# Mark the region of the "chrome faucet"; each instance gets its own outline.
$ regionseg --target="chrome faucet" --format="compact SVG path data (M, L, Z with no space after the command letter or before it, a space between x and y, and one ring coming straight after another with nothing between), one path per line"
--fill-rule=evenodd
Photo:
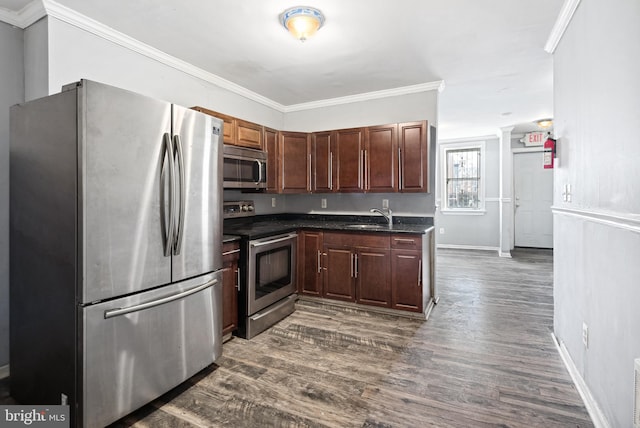
M390 228L392 228L393 224L393 219L392 210L389 208L386 209L386 214L385 212L381 210L376 208L373 208L369 210L372 213L378 213L380 214L387 220L389 229Z

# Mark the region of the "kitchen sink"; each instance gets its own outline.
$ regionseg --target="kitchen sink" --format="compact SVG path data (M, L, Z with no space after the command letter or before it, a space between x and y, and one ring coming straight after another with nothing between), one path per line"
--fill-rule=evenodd
M345 228L362 230L373 229L388 229L388 225L374 224L352 224L347 226Z

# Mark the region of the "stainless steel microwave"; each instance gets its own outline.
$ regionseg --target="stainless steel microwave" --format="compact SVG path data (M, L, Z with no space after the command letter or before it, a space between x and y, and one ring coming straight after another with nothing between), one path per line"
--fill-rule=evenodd
M229 145L224 145L223 154L223 187L227 189L265 189L267 177L267 153L263 151L235 146Z

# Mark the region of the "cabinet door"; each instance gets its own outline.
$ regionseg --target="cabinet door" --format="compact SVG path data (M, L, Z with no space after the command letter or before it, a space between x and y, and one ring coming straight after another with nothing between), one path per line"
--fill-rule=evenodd
M280 132L279 145L278 149L280 161L280 191L283 193L306 193L310 191L310 152L308 146L308 134L304 133L290 132Z
M400 192L429 192L428 168L429 160L429 144L427 132L427 121L421 121L419 122L407 123L399 124L400 187Z
M355 300L354 265L354 255L351 248L335 247L324 245L325 262L324 266L326 269L324 272L324 297L354 302Z
M393 249L391 253L392 300L391 308L417 312L423 312L422 301L422 254L420 251L406 250L397 250Z
M263 143L262 139L263 135L263 127L260 125L238 119L235 122L236 127L235 131L236 135L236 145L249 148L261 150L263 149Z
M335 131L335 138L333 144L332 151L335 159L334 186L334 190L338 192L360 192L364 190L364 176L363 172L364 146L364 131L361 127L356 129L348 129Z
M391 281L389 256L390 251L385 249L359 248L356 254L355 273L356 271L356 290L357 302L363 304L387 307L391 307Z
M266 127L265 126L263 138L264 144L264 149L267 153L267 186L266 191L269 193L278 193L278 177L277 179L278 171L278 155L277 151L278 141L277 137L278 137L277 131Z
M237 329L238 325L238 283L239 273L238 269L239 251L239 245L235 243L233 244L225 244L223 247L223 267L222 271L223 275L223 335L227 335Z
M299 234L298 245L298 290L300 294L322 297L322 253L323 249L322 244L322 232L312 231L303 231Z
M389 125L371 127L367 128L365 151L365 178L366 190L372 192L398 192L398 144L397 140L398 128L397 124L391 124Z
M332 179L331 175L332 169L331 136L331 132L321 132L319 133L313 133L311 137L311 151L312 179L311 190L314 192L331 192Z
M223 120L223 143L228 144L235 145L236 138L235 131L235 118L217 112L203 107L196 106L191 108L201 112L218 118Z

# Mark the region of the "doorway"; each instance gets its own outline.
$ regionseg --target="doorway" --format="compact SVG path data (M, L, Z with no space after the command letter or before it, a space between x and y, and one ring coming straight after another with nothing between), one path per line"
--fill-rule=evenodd
M553 248L553 221L551 207L553 200L553 169L543 169L543 151L534 152L526 152L514 153L513 171L514 177L515 212L514 218L515 247Z

